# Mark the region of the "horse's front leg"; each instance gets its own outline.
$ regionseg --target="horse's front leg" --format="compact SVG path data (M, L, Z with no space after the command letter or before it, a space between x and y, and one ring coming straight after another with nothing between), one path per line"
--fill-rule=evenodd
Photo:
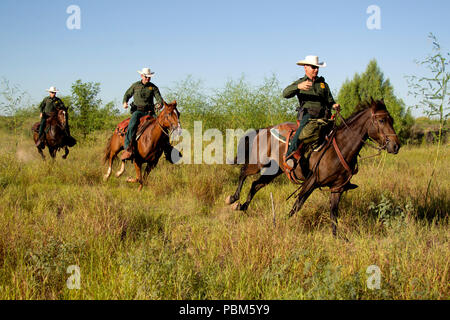
M332 192L330 195L330 215L332 226L332 233L335 238L337 235L337 226L338 206L341 198L342 192Z
M155 161L147 162L146 169L145 167L143 178L144 182L146 180L151 170L155 167L158 162L158 160Z
M138 191L141 191L143 187L142 170L141 171L142 163L143 162L137 161L135 159L134 163L136 172L136 177L135 179L129 178L128 177L127 182L138 182L140 185L138 189Z
M316 187L316 183L315 178L314 176L310 176L304 183L297 197L297 199L292 208L289 214L289 217L291 217L300 210L305 202L315 189Z
M43 149L38 147L37 148L37 149L42 158L42 160L45 160L45 156L43 152Z
M65 147L65 154L61 157L64 159L66 159L69 153L69 149L66 145Z
M52 159L55 159L57 150L56 148L50 147L48 145L49 153Z

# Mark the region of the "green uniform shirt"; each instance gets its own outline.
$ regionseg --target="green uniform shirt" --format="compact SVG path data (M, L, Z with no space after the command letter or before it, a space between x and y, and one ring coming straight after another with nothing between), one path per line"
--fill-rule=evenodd
M297 96L301 107L305 108L312 118L323 118L331 116L331 107L335 103L328 85L323 77L318 77L312 85L308 91L298 89L298 84L308 79L307 75L294 82L290 85L284 89L283 94L284 98L290 98Z
M138 107L137 110L144 111L154 111L154 97L156 100L162 107L163 103L163 100L161 96L160 92L157 86L150 82L144 85L141 80L132 84L131 86L126 92L122 101L127 103L132 96L134 100L134 104Z
M50 96L46 96L43 100L40 105L40 112L43 113L49 114L57 111L57 109L65 108L64 104L60 98L56 97L56 96L52 98Z

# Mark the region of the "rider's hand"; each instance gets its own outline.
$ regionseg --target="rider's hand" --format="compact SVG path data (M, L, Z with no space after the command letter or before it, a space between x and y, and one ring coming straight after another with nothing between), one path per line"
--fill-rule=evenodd
M129 103L125 102L124 101L123 106L126 110L128 108L128 104Z
M335 110L339 112L341 110L340 106L341 105L337 103L335 104L331 107Z
M42 118L43 114L41 112L40 114L40 118Z
M308 80L302 82L297 85L299 86L297 86L299 90L308 91L311 89L312 85L312 81L308 79Z

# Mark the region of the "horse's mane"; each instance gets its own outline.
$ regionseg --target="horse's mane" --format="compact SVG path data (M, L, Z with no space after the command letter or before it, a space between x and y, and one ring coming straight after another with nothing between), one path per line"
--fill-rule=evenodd
M372 103L367 101L366 102L362 102L358 104L355 108L355 110L350 116L345 119L346 124L348 125L350 124L361 116L365 111L371 107ZM374 101L374 102L380 110L386 110L386 108L384 104L379 100ZM343 123L339 125L338 129L345 127L345 123Z

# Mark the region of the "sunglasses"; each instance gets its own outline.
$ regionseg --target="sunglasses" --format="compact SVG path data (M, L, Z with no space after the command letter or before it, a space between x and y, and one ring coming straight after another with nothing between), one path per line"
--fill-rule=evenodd
M310 68L315 69L313 70L320 68L317 66L309 65Z

